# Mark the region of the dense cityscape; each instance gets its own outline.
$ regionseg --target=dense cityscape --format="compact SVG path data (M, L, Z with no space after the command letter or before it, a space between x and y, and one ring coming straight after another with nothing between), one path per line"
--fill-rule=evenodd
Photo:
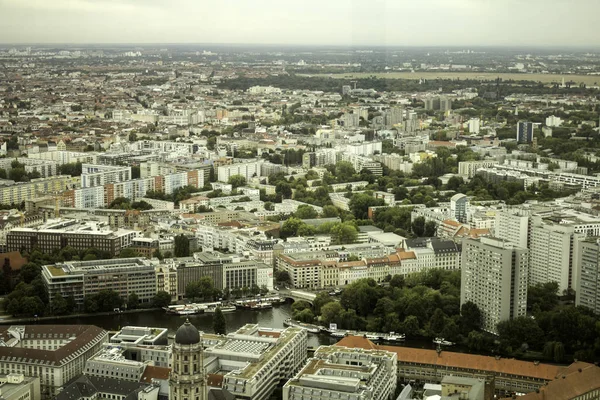
M210 45L40 45L0 45L0 397L7 400L134 399L144 400L269 399L424 399L600 399L600 52L576 49L469 47L433 47Z

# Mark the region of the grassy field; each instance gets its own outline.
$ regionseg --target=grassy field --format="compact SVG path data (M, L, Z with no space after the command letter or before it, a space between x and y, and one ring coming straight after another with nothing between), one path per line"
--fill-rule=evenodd
M373 76L377 78L396 79L412 79L416 80L421 78L430 80L437 79L464 79L487 80L494 80L499 77L504 80L523 80L546 83L561 83L564 76L565 82L574 81L577 85L584 83L589 86L593 86L600 83L600 76L584 75L567 75L545 74L507 73L462 72L391 72L389 73L349 73L304 75L306 76L325 77L353 79L367 78Z

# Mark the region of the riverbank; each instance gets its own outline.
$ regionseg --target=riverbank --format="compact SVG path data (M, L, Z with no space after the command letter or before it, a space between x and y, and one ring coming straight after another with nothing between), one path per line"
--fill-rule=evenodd
M22 318L8 317L0 316L0 325L13 324L31 323L47 321L83 318L89 318L97 316L105 316L141 313L162 310L161 308L144 308L140 309L126 310L95 313L82 313L58 316L30 317Z

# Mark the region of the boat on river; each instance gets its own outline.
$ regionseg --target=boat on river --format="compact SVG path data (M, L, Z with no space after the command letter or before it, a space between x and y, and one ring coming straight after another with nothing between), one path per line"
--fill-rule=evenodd
M392 332L388 333L372 332L355 331L349 330L328 329L323 329L324 332L335 338L342 338L346 336L361 336L366 338L374 342L383 342L392 344L397 343L402 343L405 339L405 335L403 334Z
M269 302L263 301L260 302L252 303L249 304L249 309L254 310L264 310L273 308L273 304Z
M174 314L184 316L192 315L200 313L204 311L195 304L186 304L184 305L175 305L164 307L165 311L170 314Z
M455 344L452 342L448 341L443 338L436 337L433 341L434 344L448 346L452 346Z
M309 333L318 334L322 331L322 327L316 325L305 323L288 318L288 319L284 320L283 325L287 327L294 327L306 329Z
M225 305L223 306L209 307L204 310L205 313L215 313L217 308L221 308L221 312L226 313L235 311L238 309L234 306L230 305Z
M258 296L260 297L253 298L236 300L234 304L239 308L250 308L249 305L259 303L270 303L272 306L281 304L285 302L285 300L278 296L274 296L264 297Z

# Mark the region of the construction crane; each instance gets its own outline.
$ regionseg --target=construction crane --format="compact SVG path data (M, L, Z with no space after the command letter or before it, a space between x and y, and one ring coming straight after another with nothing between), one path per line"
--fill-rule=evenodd
M25 214L23 212L19 211L18 210L18 214L20 218L20 227L23 227L25 222Z
M61 192L55 192L51 194L51 196L54 201L54 217L56 218L60 218L60 204L63 199L63 196Z

